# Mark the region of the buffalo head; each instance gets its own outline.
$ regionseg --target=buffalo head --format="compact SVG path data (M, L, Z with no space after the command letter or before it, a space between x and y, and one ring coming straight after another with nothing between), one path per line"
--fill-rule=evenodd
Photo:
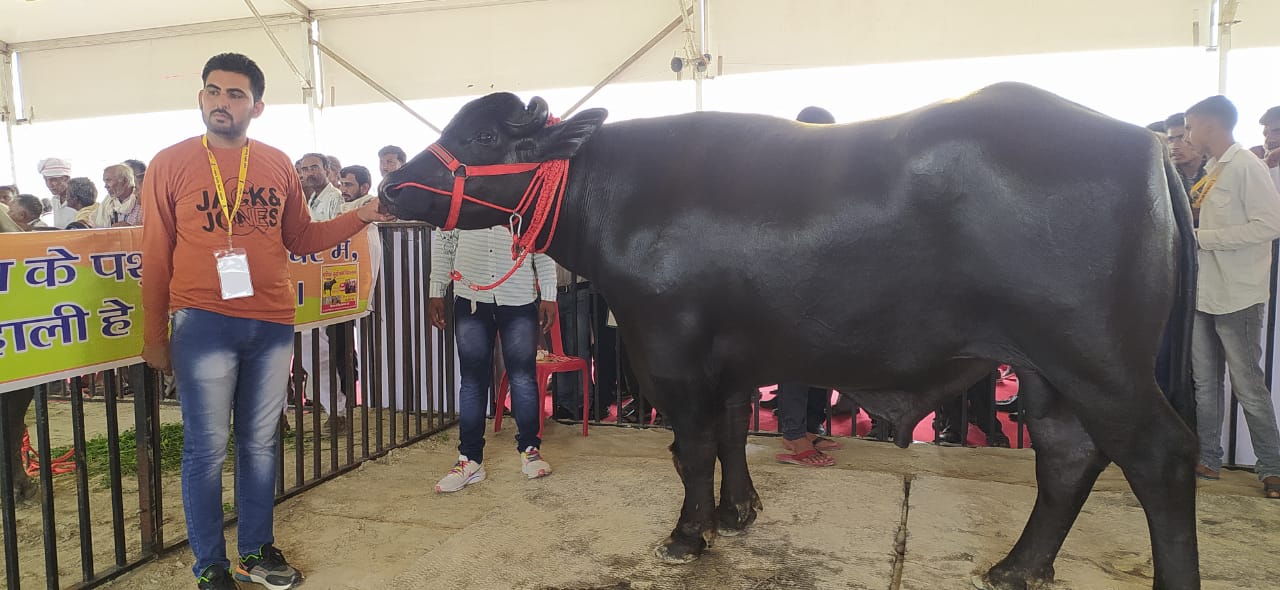
M515 95L508 93L494 93L465 104L443 130L437 144L447 150L464 166L541 162L572 158L608 116L604 109L588 109L559 124L547 125L548 105L542 98L535 97L526 105ZM431 151L423 151L398 170L386 175L381 190L381 200L390 212L402 219L426 221L437 226L444 225L450 207L455 175ZM469 177L465 184L465 194L508 209L517 205L532 177L532 172L506 175ZM510 217L501 211L464 201L457 222L459 229L479 229L507 223ZM443 191L447 194L434 193L405 183L424 185Z

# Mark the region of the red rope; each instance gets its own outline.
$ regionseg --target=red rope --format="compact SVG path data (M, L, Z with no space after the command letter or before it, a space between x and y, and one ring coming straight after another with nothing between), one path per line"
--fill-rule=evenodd
M568 177L568 160L551 160L539 166L520 202L513 210L520 219L532 209L532 216L526 228L512 227L512 257L514 264L506 274L489 285L478 285L466 280L456 268L450 274L452 279L467 285L472 291L483 291L492 290L506 281L521 267L529 254L543 253L549 248L557 228ZM549 220L551 224L546 239L541 245L537 245L537 239ZM480 204L506 211L504 208L481 202Z
M32 446L30 440L29 432L24 432L20 453L27 477L36 476L40 470L38 454ZM53 475L75 472L75 464L72 458L74 454L73 448L62 456L51 461L50 470Z

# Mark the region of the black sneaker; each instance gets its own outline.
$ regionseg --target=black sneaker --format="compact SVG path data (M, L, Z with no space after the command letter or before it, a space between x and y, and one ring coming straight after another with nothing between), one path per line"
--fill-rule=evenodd
M270 590L288 590L297 586L303 581L303 575L288 564L281 551L269 543L260 547L258 552L242 556L234 575L235 579L240 581L256 583Z
M228 569L217 566L210 566L204 570L201 576L197 578L198 588L202 590L238 590L238 585L232 577Z

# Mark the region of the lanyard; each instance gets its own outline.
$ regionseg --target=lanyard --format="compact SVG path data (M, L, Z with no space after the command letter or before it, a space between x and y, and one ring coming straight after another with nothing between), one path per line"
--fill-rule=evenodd
M228 248L231 247L234 217L237 212L243 197L249 160L250 142L246 141L241 151L241 157L239 173L237 181L237 191L234 206L229 206L222 176L216 158L208 146L207 135L202 137L202 142L207 154L215 186L216 193L223 213L227 220L228 232Z
M1204 201L1215 185L1219 176L1225 167L1225 163L1219 162L1211 173L1202 178L1192 187L1191 192L1193 198L1192 209L1200 209Z

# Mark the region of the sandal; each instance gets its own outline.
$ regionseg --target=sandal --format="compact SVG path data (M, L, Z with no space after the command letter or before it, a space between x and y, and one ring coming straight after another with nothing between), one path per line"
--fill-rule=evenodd
M1216 481L1220 479L1220 471L1212 469L1201 463L1196 465L1195 470L1195 474L1198 479L1212 481Z
M809 439L814 448L821 451L832 450L837 450L843 448L840 442L821 436L812 435L812 438Z
M835 465L835 460L829 456L816 449L809 450L792 454L784 453L776 455L776 459L783 463L812 467L823 467Z
M1263 480L1264 488L1264 497L1268 499L1280 499L1280 476L1269 476Z

